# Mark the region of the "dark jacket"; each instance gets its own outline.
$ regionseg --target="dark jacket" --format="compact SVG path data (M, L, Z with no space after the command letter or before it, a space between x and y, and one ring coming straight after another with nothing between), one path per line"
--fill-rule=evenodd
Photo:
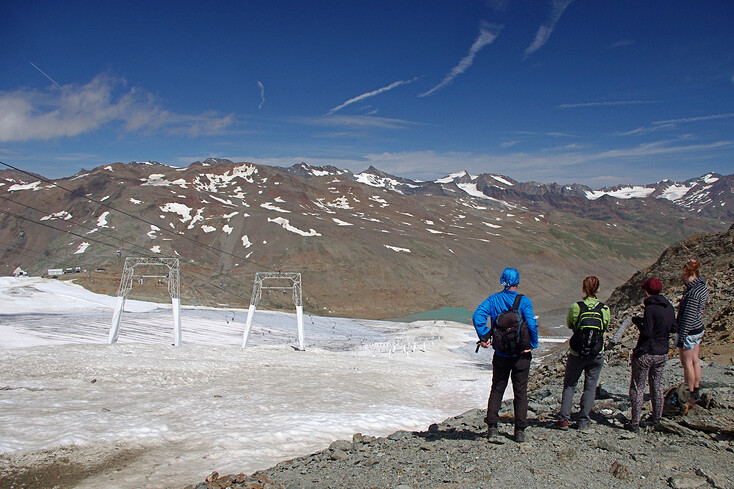
M669 350L669 336L673 330L677 329L675 309L664 296L658 294L649 296L644 301L644 314L642 318L636 318L632 321L639 327L639 336L637 344L633 351L633 356L638 357L644 354L653 355L658 355L667 354Z

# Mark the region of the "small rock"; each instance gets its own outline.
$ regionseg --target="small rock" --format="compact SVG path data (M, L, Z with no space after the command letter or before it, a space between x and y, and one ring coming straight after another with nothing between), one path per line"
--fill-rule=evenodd
M663 418L656 424L655 429L659 431L666 432L674 434L685 437L697 436L697 432L688 428L687 428L672 420L667 418Z
M334 449L330 456L331 460L340 461L345 461L349 459L349 455L344 451L340 449Z
M351 450L353 447L352 443L348 441L344 440L337 440L333 442L332 442L329 448L333 450L337 450L346 451Z
M394 441L401 440L410 436L410 433L405 431L398 431L394 433L393 433L387 437L389 439Z
M216 481L219 477L219 473L215 471L216 472L212 472L205 480L207 482L212 482Z
M717 489L725 489L729 487L728 480L723 476L719 474L710 471L706 471L700 468L695 471L697 475L705 478L710 485Z
M625 465L618 461L612 463L610 469L610 473L616 478L622 480L627 481L631 480L631 476L630 472Z
M674 489L693 489L708 484L708 482L705 477L687 474L683 474L681 475L673 476L668 479L669 485Z
M369 458L364 462L364 465L368 466L372 467L371 466L375 465L380 462L379 458L374 456Z

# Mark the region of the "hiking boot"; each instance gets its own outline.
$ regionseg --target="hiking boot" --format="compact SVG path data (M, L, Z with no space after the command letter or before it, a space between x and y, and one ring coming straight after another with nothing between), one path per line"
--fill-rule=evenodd
M496 438L499 436L499 432L497 426L489 426L487 434L487 438L491 439Z
M578 421L574 427L574 428L578 430L582 430L586 429L589 425L589 421L587 420L582 420Z
M525 434L525 430L523 429L516 429L514 435L514 439L517 443L521 443L525 442L526 439Z
M649 417L645 420L641 421L639 425L641 427L639 428L644 428L655 427L660 421L660 419L656 419L651 417Z
M558 419L560 420L555 421L553 425L553 427L557 429L564 430L564 431L569 429L569 424L568 420L562 419Z
M624 425L624 428L633 433L639 433L639 428L640 430L639 424L633 423L628 423Z

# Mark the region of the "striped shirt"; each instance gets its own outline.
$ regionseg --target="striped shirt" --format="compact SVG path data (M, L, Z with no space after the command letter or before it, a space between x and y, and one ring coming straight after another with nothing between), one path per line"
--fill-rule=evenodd
M707 301L708 295L708 289L705 280L701 277L699 277L687 285L687 289L682 296L679 306L677 315L678 331L681 338L687 335L698 334L704 331L704 326L702 316L702 311Z

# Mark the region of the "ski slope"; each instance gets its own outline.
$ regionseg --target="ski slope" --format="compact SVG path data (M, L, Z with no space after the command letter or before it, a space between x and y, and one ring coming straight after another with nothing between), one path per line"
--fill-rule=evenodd
M0 285L0 452L32 455L35 450L66 450L67 446L102 459L124 451L137 454L131 463L93 476L77 487L135 488L165 481L165 487L182 487L211 473L249 472L270 466L281 460L322 449L334 440L348 438L355 432L379 436L398 430L425 429L429 424L470 409L485 406L491 379L489 352L474 353L475 332L468 325L446 322L405 323L305 316L306 351L297 351L296 314L262 311L256 312L247 350L240 349L246 310L182 308L183 346L172 347L172 313L167 306L128 299L117 345L106 344L115 298L92 293L69 282L43 279L2 277Z

